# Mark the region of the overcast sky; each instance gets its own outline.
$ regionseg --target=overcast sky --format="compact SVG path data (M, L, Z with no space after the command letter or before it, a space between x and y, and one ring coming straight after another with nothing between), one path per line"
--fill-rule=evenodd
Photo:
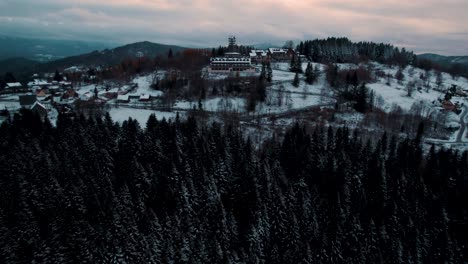
M106 41L125 43L147 40L156 42L186 46L215 46L226 43L227 36L231 34L236 35L239 44L272 43L281 43L289 39L297 40L319 38L331 36L345 36L355 41L365 40L390 43L413 50L418 53L430 52L448 55L468 55L468 0L276 0L116 0L0 0L0 33L8 35L81 40Z

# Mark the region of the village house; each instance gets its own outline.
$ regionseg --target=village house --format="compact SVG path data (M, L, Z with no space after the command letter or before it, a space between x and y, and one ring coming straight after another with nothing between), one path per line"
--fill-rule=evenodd
M123 95L118 95L117 100L120 103L129 103L130 101L129 95L127 94Z
M39 116L43 121L47 116L48 112L45 106L37 101L30 107L31 111L39 115Z
M15 83L6 83L5 89L12 90L16 90L21 89L23 88L22 84L18 82L13 82Z
M269 48L268 51L268 57L271 61L276 62L281 62L288 61L290 60L290 56L288 54L288 50L280 48Z
M71 100L75 99L79 97L75 90L70 88L68 89L62 94L61 99L64 100Z
M225 53L223 57L212 57L210 60L210 65L208 68L208 72L219 73L242 72L255 72L255 68L252 64L250 56L245 56L235 51L237 46L235 37L231 36L229 39L229 52Z
M139 101L143 102L147 102L150 101L151 97L149 94L142 94L141 96L140 94Z
M48 94L48 89L46 88L42 88L44 89L40 89L36 91L36 96L41 98L45 98Z
M446 111L456 111L457 109L457 105L452 102L449 100L445 100L443 101L442 102L442 108Z
M94 96L94 94L90 92L87 92L85 93L81 95L80 95L79 99L83 101L87 101L91 100Z
M37 89L37 87L42 88L47 88L47 87L52 84L50 83L45 80L37 79L32 80L34 81L28 82L27 86L30 88L35 89Z
M251 51L249 54L252 64L253 63L257 64L265 62L267 59L267 55L268 55L266 51L262 50L251 50Z
M58 83L61 88L63 89L67 89L72 88L72 83L67 81L61 81Z
M36 113L42 118L40 119L44 119L47 115L48 110L47 109L44 105L37 101L37 99L36 95L28 94L30 95L23 95L19 96L20 107L24 109L28 109L31 110Z

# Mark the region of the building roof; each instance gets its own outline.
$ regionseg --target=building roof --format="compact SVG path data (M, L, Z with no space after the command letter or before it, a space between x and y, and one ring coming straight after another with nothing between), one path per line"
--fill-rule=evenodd
M28 83L28 85L29 87L34 86L41 86L50 85L50 83L45 80L35 79L33 81Z
M20 96L19 97L20 105L22 106L26 106L33 105L37 100L37 96L35 95L22 95Z
M138 98L141 100L149 100L150 99L150 95L148 94L143 94Z
M86 92L86 93L80 95L80 99L84 101L87 101L91 99L91 97L92 99L94 95L90 92Z
M272 53L286 53L287 51L285 49L279 48L269 48L269 52Z
M38 107L42 108L46 110L46 107L42 104L37 101L30 107L31 110Z
M18 82L13 82L15 83L9 83L5 84L7 85L7 88L18 88L22 87L22 84Z
M249 65L251 61L250 57L234 58L218 57L214 57L216 58L211 58L211 63L249 63Z
M250 50L252 51L248 54L252 57L257 56L266 56L267 54L267 52L263 50Z
M118 95L117 100L124 101L128 101L129 99L129 95L127 94L125 95Z

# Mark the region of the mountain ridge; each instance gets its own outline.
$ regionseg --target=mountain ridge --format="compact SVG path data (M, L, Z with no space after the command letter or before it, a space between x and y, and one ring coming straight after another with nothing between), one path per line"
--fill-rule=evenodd
M141 41L109 49L95 50L90 52L74 56L70 56L65 58L43 63L38 62L25 58L19 57L2 60L0 60L0 74L3 74L7 72L12 72L19 76L25 76L40 72L49 72L57 70L55 69L61 70L73 66L97 67L98 66L109 66L117 64L126 58L133 58L142 56L153 57L166 55L171 48L175 55L177 52L181 52L187 48L174 45L170 45L155 43L148 41Z
M446 56L433 53L426 53L417 55L419 59L420 58L430 60L432 61L446 66L452 64L461 64L467 66L468 66L468 55L464 56Z
M94 50L98 50L115 47L119 44L108 42L99 42L75 40L53 39L49 39L31 38L0 35L0 60L22 57L28 59L42 62L46 62L58 59L90 52Z

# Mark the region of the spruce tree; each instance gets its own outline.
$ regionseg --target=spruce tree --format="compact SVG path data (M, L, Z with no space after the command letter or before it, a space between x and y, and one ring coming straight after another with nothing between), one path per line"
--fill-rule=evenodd
M296 73L292 84L293 84L294 87L299 87L300 82L299 75L300 74Z

